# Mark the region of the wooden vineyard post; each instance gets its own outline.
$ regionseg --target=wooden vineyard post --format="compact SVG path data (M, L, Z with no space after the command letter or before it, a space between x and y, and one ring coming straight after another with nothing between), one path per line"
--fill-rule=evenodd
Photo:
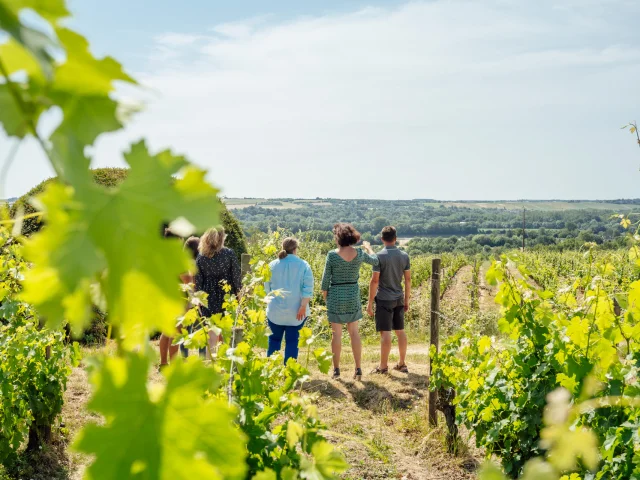
M439 318L440 296L441 258L433 258L432 263L431 292L430 332L430 345L435 347L436 351L439 351ZM429 421L432 426L437 426L437 392L429 391L428 413ZM430 355L429 368L429 379L431 379L432 371L432 361Z

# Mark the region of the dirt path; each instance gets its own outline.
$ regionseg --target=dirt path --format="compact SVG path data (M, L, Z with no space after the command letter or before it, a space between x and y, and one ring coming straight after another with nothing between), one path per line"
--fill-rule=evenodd
M319 395L318 404L320 413L333 435L330 439L342 449L351 467L342 478L349 479L388 479L421 480L447 479L451 480L476 478L475 471L482 457L477 451L471 451L466 448L457 456L446 453L444 446L445 431L442 426L435 429L429 428L426 416L428 346L415 345L409 348L407 363L411 369L408 375L393 371L388 375L368 374L378 353L376 348L368 347L364 353L364 365L372 363L363 369L365 375L362 382L355 382L350 378L353 367L349 352L344 352L343 377L336 381L316 371L306 389ZM397 358L393 354L390 364Z
M479 307L482 312L492 312L496 311L500 308L495 302L495 297L498 289L497 286L489 285L486 280L486 274L491 264L488 260L481 265L479 278L480 282L479 289Z
M443 302L452 303L459 303L465 305L470 305L471 300L470 293L470 286L473 281L473 266L467 265L460 268L454 277L451 285L444 294Z

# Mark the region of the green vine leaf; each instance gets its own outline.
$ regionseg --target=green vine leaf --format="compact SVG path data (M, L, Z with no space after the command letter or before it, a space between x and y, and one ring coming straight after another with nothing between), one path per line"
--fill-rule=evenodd
M101 134L118 130L123 127L117 116L118 102L109 96L115 91L114 81L120 81L136 84L135 80L123 71L122 65L109 56L98 60L89 52L89 44L84 37L66 28L58 28L57 33L66 52L67 59L55 68L55 79L50 94L51 101L63 110L63 120L57 130L52 134L51 141L54 147L52 159L60 176L75 184L89 183L90 179L86 171L90 163L84 153L85 147L93 144L97 137Z
M125 348L131 348L144 342L149 332L155 328L168 333L175 329L175 319L183 312L184 304L178 284L179 275L192 267L179 241L161 238L161 227L163 223L182 217L200 232L216 223L219 204L216 190L204 181L205 172L189 165L184 158L167 151L151 156L144 142L134 144L125 157L131 168L126 180L116 189L105 189L92 183L75 191L53 183L38 200L46 214L47 228L27 241L25 253L35 266L26 274L24 300L31 303L54 325L64 318L73 319L75 330L81 330L89 315L79 315L90 302L89 285L99 281L106 298L110 322L121 327ZM179 171L183 174L181 179L173 179Z
M0 122L8 136L15 136L21 138L25 136L28 130L19 108L15 103L14 98L7 84L0 84Z
M348 464L345 462L344 458L332 445L325 441L321 441L314 444L312 448L312 460L305 458L301 461L301 468L300 477L309 480L322 480L336 478L336 474L342 473L348 468Z
M82 36L66 28L59 28L57 33L67 54L67 60L55 69L55 90L67 92L82 96L102 96L107 95L114 89L113 82L117 80L137 84L135 80L123 71L121 64L109 56L99 60L90 53L88 41Z
M48 21L55 23L59 20L69 16L70 13L66 7L64 0L4 0L3 2L7 8L13 11L16 15L23 9L30 9L34 11L43 18Z
M89 425L79 435L74 444L76 450L95 456L95 460L87 470L88 478L95 480L107 480L123 478L143 478L149 480L168 480L176 478L242 479L246 472L244 438L233 424L233 413L221 400L205 400L202 395L208 390L214 392L221 378L199 361L187 362L175 362L167 372L167 386L147 386L148 359L135 354L128 354L124 358L104 357L100 359L92 379L95 392L87 407L105 416L105 426Z
M23 138L30 130L30 124L35 125L40 115L45 109L49 101L42 102L40 94L45 81L38 64L28 51L15 41L10 40L0 46L0 60L5 71L13 79L11 84L6 82L0 84L0 122L8 136ZM18 72L23 74L20 82L16 81L15 77ZM20 100L16 102L16 95Z
M48 79L52 77L54 59L51 52L58 47L56 40L42 31L32 28L21 21L20 16L23 10L31 10L45 20L56 26L60 20L70 15L63 0L1 0L0 5L0 29L4 30L17 42L26 48L35 58Z

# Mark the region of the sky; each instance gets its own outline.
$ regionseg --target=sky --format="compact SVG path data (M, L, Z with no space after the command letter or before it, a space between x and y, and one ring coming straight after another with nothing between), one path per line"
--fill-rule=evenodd
M228 197L319 197L405 199L595 199L640 197L640 150L631 135L619 127L640 117L640 28L640 2L633 0L470 0L395 1L353 0L295 1L291 0L215 2L208 0L154 0L70 0L71 26L87 36L96 55L113 54L147 89L120 93L144 101L147 107L121 132L100 137L92 153L94 167L123 165L121 152L132 142L145 137L154 151L170 147L209 171L209 178ZM22 145L7 179L4 196L18 196L53 173L32 141ZM8 153L12 143L0 133L0 160ZM43 128L55 124L55 115L43 118Z

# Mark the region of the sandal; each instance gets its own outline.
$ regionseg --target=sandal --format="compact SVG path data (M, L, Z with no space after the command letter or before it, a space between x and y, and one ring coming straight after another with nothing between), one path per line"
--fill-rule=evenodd
M362 372L361 368L356 368L354 376L354 380L357 381L361 381L362 377Z
M408 368L406 364L402 364L404 365L397 365L392 368L395 368L393 369L402 373L409 373Z
M340 369L338 368L334 368L334 369L332 377L334 379L338 379L340 376Z
M371 374L379 374L384 375L388 374L388 368L380 369L382 368L377 367L373 370L372 370Z

